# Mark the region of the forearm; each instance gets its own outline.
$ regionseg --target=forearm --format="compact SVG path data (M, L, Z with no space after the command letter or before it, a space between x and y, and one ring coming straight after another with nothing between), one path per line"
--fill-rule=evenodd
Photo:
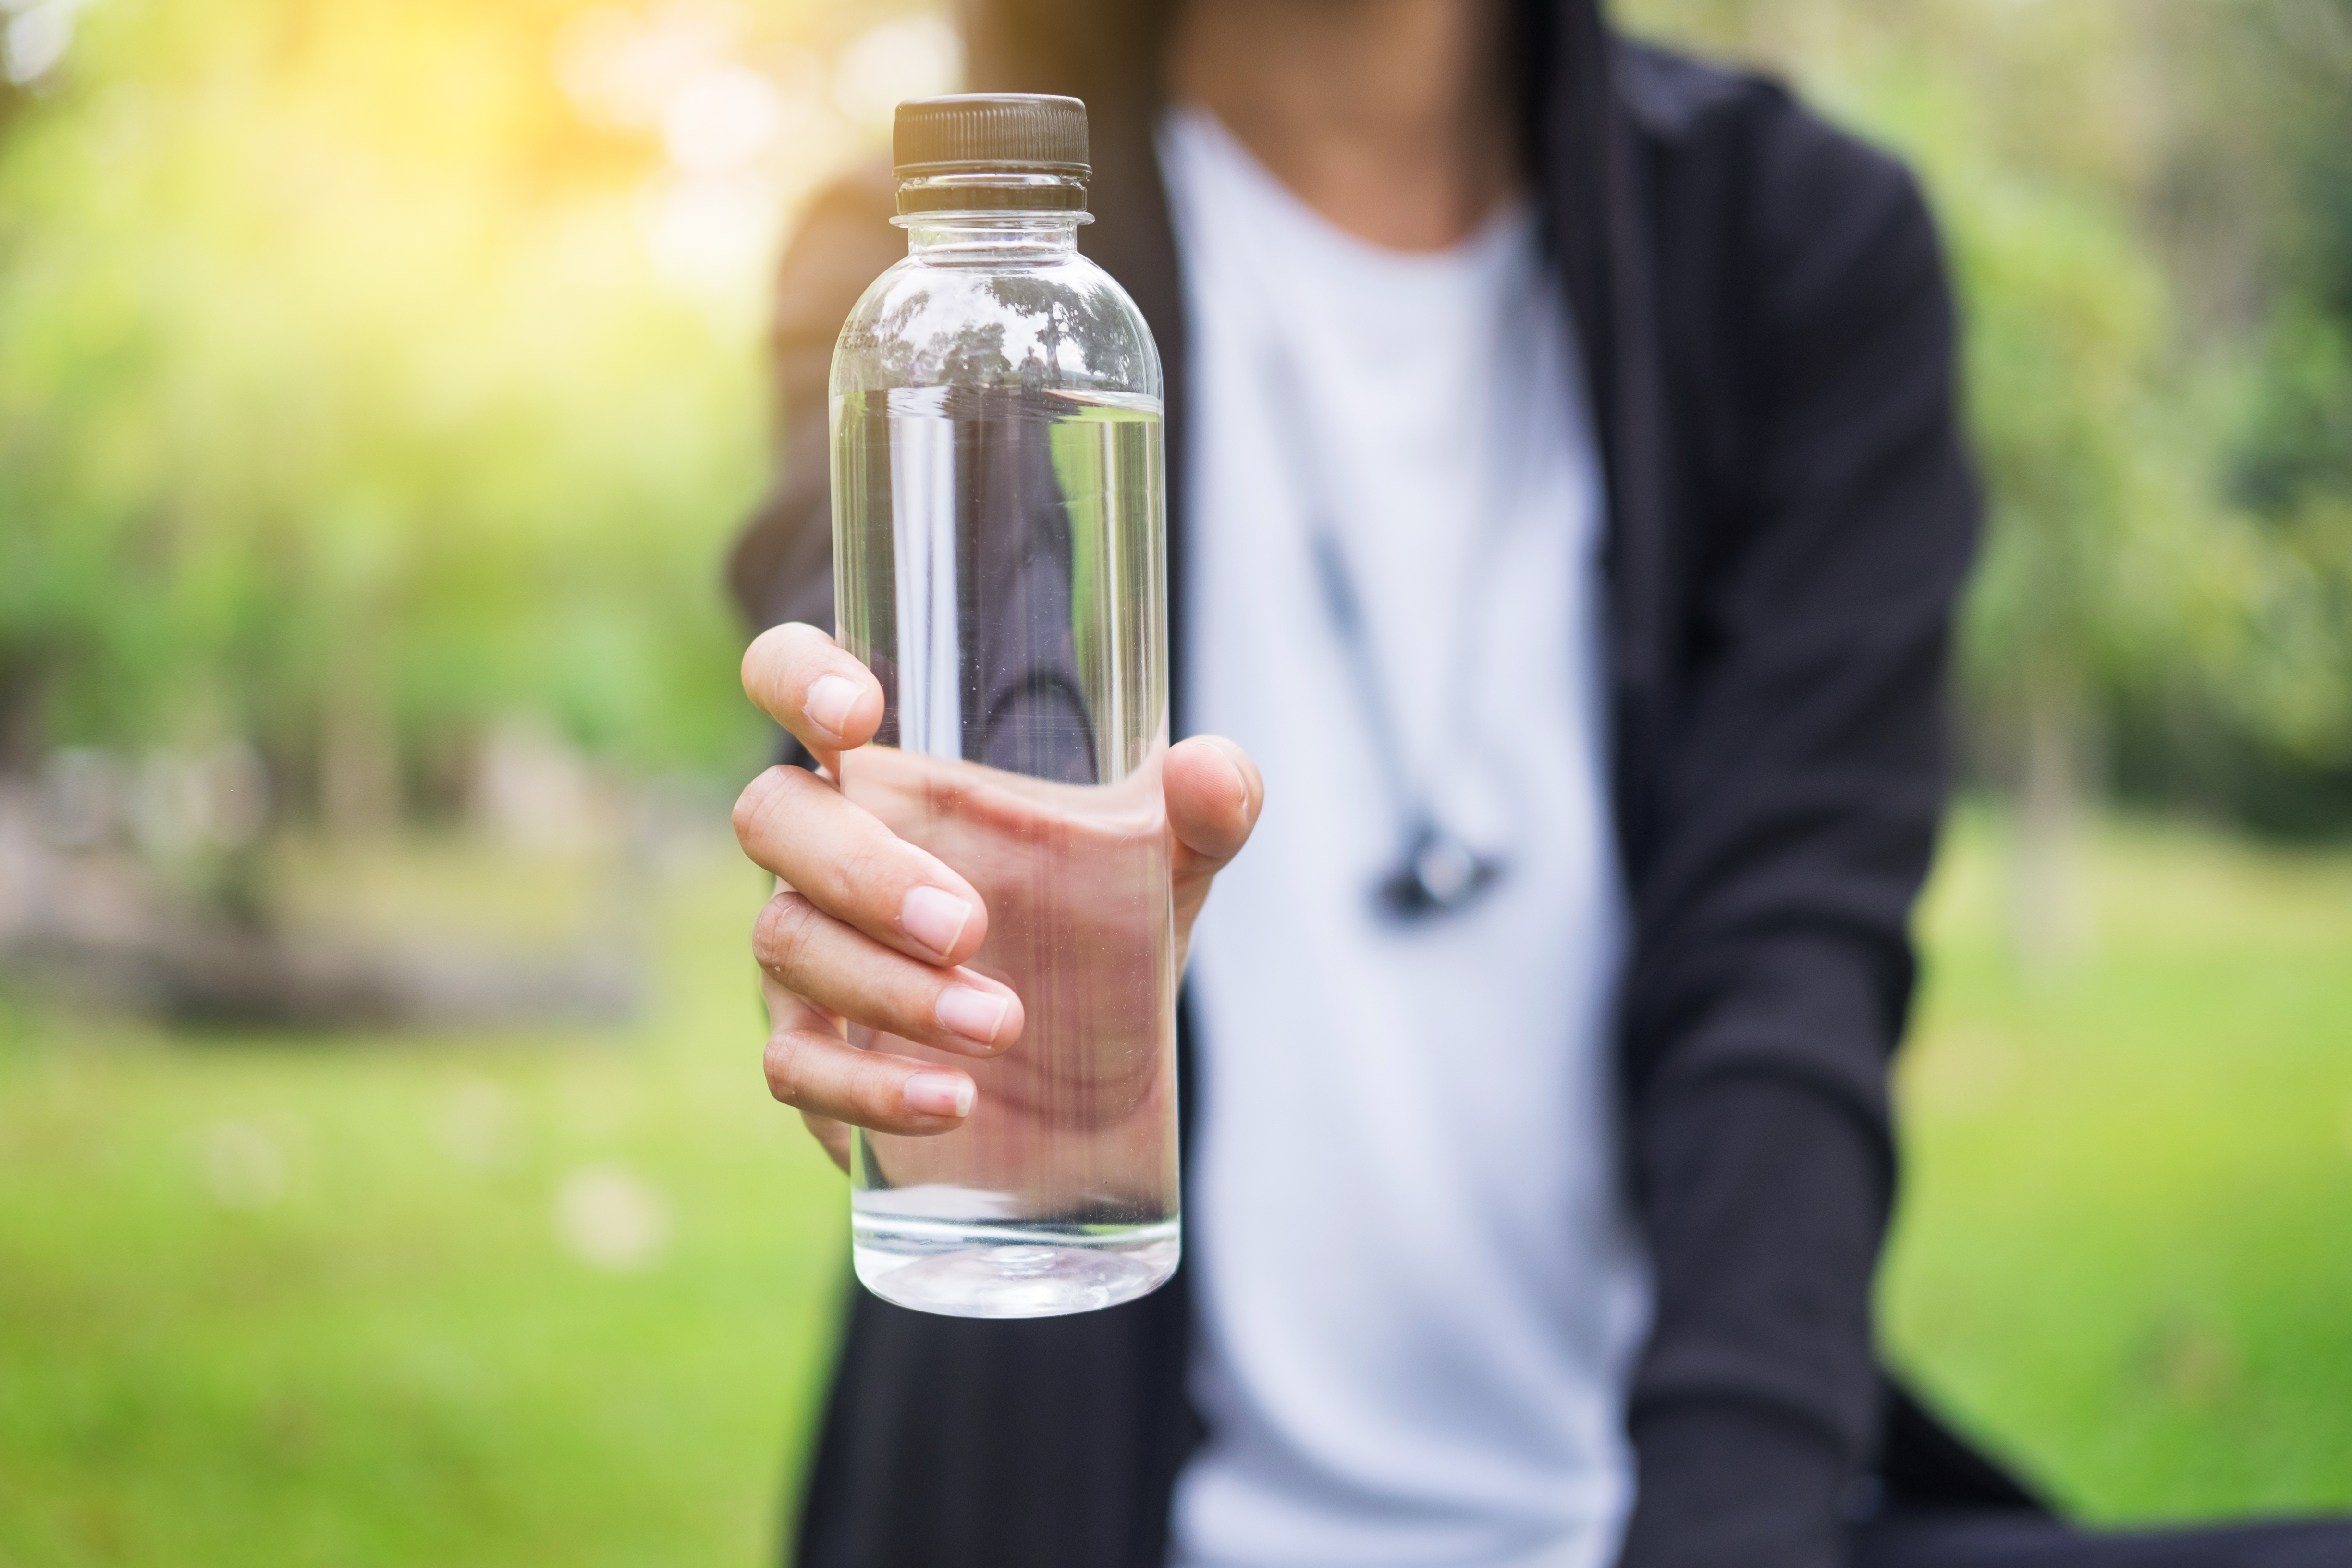
M1838 1495L1868 1461L1878 1397L1870 1322L1870 1283L1892 1192L1890 1160L1882 1123L1822 1080L1755 1061L1680 1089L1668 1086L1643 1117L1634 1153L1657 1285L1657 1317L1629 1400L1628 1424L1637 1459L1639 1499L1622 1556L1623 1568L1826 1568L1835 1561Z

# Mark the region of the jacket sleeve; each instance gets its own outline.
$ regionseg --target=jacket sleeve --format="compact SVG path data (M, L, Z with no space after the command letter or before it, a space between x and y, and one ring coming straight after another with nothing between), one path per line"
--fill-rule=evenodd
M834 623L827 392L831 358L841 328L866 287L904 252L898 231L887 224L896 205L886 166L857 171L820 194L803 217L780 265L771 339L777 476L764 501L739 537L728 563L730 591L753 633L786 621L805 621L830 631Z
M1839 1495L1871 1461L1880 1411L1870 1291L1895 1181L1886 1076L1914 982L1908 913L1927 866L1945 788L1947 642L1952 607L1973 549L1979 503L1957 426L1952 309L1934 226L1907 173L1768 91L1739 115L1723 278L1725 350L1704 368L1725 382L1735 460L1680 549L1675 649L1645 790L1646 838L1633 870L1635 938L1623 1001L1629 1178L1654 1264L1655 1316L1627 1406L1640 1491L1621 1558L1625 1568L1828 1568L1842 1559Z

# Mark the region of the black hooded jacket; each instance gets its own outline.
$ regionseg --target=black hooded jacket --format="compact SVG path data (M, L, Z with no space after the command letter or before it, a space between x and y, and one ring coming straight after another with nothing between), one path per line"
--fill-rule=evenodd
M1928 864L1947 779L1945 684L1949 617L1975 542L1980 505L1957 426L1952 306L1935 228L1910 176L1895 162L1811 118L1778 87L1615 38L1590 0L1519 0L1514 10L1526 169L1576 327L1606 471L1615 812L1634 926L1620 1028L1627 1179L1653 1259L1657 1307L1626 1410L1640 1488L1624 1568L1830 1568L1855 1507L2029 1502L1884 1380L1873 1354L1871 1283L1895 1185L1886 1077L1914 984L1907 916ZM804 1504L800 1560L805 1568L1137 1568L1163 1561L1171 1487L1200 1429L1184 1394L1190 1300L1178 1283L1115 1310L1026 1323L971 1322L907 1312L857 1293ZM981 0L967 18L976 89L1076 93L1091 109L1096 222L1081 242L1139 300L1164 355L1171 477L1181 477L1188 339L1173 234L1152 151L1166 16L1158 5L1084 0ZM903 251L884 169L837 184L810 211L783 264L774 346L782 405L780 486L737 548L731 583L755 623L832 621L824 380L835 333L862 288ZM1171 495L1171 626L1182 628L1182 572L1183 496Z

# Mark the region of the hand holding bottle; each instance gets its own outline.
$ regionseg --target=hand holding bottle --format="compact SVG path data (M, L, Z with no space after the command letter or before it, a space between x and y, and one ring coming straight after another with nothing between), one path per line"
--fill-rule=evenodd
M752 645L742 664L745 692L813 752L822 772L772 767L743 792L733 816L745 853L784 883L759 917L752 940L772 1025L764 1059L771 1093L796 1109L838 1163L848 1162L848 1123L906 1136L952 1131L974 1112L979 1088L953 1058L992 1059L1019 1040L1030 1004L1052 1005L1051 998L1024 997L1017 959L993 975L971 966L993 926L1055 946L1099 925L1084 880L992 874L992 843L1030 847L1057 835L1088 839L1084 858L1100 864L1105 842L1164 818L1178 966L1213 877L1245 843L1263 801L1263 783L1245 752L1223 738L1197 737L1166 749L1157 766L1138 771L1122 797L1157 788L1161 798L1066 809L1055 786L881 747L860 754L884 716L884 692L870 670L813 626L774 627ZM971 877L893 831L889 800L933 798L955 791L961 837L948 852ZM861 795L881 807L878 815L840 794L845 752L849 769L863 769ZM850 1027L897 1037L865 1050L851 1043ZM1019 1079L1005 1079L1001 1094L1027 1100Z

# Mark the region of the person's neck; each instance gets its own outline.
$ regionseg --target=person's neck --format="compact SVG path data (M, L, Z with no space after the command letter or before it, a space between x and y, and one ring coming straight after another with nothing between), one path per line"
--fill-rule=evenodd
M1370 242L1404 250L1436 250L1460 242L1517 184L1515 109L1503 60L1503 13L1498 0L1184 0L1173 40L1171 85L1177 98L1210 110L1281 182L1331 223Z

